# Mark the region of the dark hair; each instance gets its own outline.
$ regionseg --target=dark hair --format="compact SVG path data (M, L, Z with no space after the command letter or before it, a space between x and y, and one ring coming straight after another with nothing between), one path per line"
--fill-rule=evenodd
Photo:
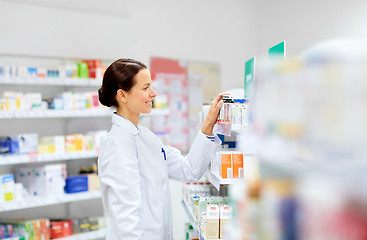
M119 89L121 89L125 91L129 91L136 83L134 76L142 69L147 69L146 65L136 60L132 59L125 58L123 59L119 59L112 63L106 70L104 74L101 88L98 90L99 98L100 103L108 107L114 106L117 107L118 103L116 99L116 94Z

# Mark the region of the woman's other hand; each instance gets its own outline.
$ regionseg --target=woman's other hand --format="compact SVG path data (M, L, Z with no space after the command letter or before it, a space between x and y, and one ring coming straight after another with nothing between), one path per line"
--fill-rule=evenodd
M216 124L220 111L220 110L223 105L223 95L225 95L225 93L221 93L217 95L217 96L212 102L210 108L206 117L203 123L201 130L205 135L212 136L213 134L213 129L215 124Z

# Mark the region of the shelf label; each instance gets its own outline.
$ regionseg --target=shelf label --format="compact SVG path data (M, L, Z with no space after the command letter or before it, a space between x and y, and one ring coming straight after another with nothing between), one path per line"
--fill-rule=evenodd
M29 162L38 162L38 152L31 152L28 154L29 158Z

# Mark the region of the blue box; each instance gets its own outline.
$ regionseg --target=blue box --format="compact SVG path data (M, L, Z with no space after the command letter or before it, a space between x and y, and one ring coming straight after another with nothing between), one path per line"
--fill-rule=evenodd
M18 139L17 139L13 137L0 137L0 154L8 154L12 155L19 154L19 144Z
M74 193L79 192L88 191L88 176L86 175L78 175L80 176L75 176L67 177L66 182L64 189L66 193Z

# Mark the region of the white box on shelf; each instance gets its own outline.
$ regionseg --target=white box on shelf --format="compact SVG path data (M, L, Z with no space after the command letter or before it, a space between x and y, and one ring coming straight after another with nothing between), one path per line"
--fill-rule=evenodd
M219 238L222 239L226 236L228 227L227 225L229 224L232 218L232 207L228 205L220 205L219 207L220 217L219 215L220 220L220 224L219 229L220 229Z
M19 146L19 154L26 154L34 152L38 152L39 137L37 133L31 133L29 134L20 134L16 136L18 140Z
M219 205L209 204L207 205L206 216L206 238L209 239L219 239Z
M26 189L27 189L31 196L38 196L56 195L60 195L64 194L65 181L63 177L63 169L65 164L50 164L48 165L32 167L22 167L16 168L16 181L22 183Z

